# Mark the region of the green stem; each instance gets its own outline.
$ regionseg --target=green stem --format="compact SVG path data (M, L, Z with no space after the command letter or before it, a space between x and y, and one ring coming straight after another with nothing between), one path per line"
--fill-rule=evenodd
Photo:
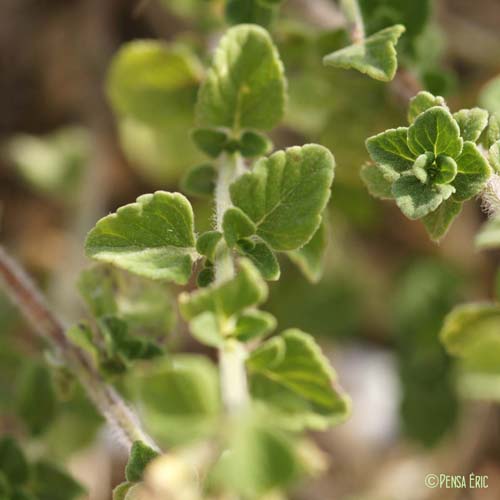
M362 43L365 37L364 23L362 18L361 11L359 5L358 0L340 0L340 6L348 24L348 28L351 40L354 43Z
M242 343L229 339L219 351L220 379L221 393L225 408L228 414L235 414L247 405L248 397L247 377L245 367L246 351ZM242 165L239 153L222 156L215 193L216 219L216 229L222 232L222 220L225 211L232 206L229 190L230 185L242 172ZM216 256L215 265L215 283L221 283L230 279L234 276L234 263L231 250L226 247Z

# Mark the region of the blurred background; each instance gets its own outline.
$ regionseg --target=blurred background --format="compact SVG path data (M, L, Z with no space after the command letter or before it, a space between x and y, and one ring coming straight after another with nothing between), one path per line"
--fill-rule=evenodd
M446 355L437 338L445 314L458 302L492 299L498 255L474 250L473 238L485 218L478 201L469 202L440 245L431 243L420 223L407 220L393 204L372 199L359 179L359 168L368 159L363 140L370 135L405 123L407 101L421 86L446 98L452 110L481 104L500 111L500 97L495 101L488 92L488 82L500 73L500 4L499 0L361 1L369 33L399 21L408 27L397 48L401 67L393 83L383 85L355 72L322 67L322 56L348 43L341 15L330 0L287 0L271 15L235 9L221 0L2 0L0 7L0 240L41 285L51 305L69 322L86 316L76 285L80 271L88 264L83 254L84 235L100 217L144 193L159 189L176 190L185 169L204 160L190 140L196 91L217 40L229 24L252 21L267 25L279 49L289 82L289 99L285 123L271 133L276 148L316 141L330 148L338 161L330 211L330 242L325 275L318 285L309 284L291 263L282 261L282 280L272 285L267 309L277 316L280 328L295 326L316 335L339 373L340 381L354 401L351 421L331 431L311 436L322 452L314 455L316 477L297 483L288 496L294 500L496 499L500 498L500 411L490 403L477 401L459 385L452 360ZM44 348L4 296L0 295L0 433L20 437L31 456L46 456L66 466L88 489L92 500L110 499L111 488L122 480L124 456L78 389L62 402L44 360ZM105 91L110 85L109 62L125 43L139 39L161 39L188 54L192 71L173 110L154 119L111 107ZM157 326L169 351L204 352L174 317L173 308L161 306ZM489 475L489 489L473 491L429 489L423 484L426 473L470 473ZM199 232L209 227L212 209L209 202L193 199ZM164 441L170 444L184 440L174 430L165 432ZM165 304L177 290L160 290Z

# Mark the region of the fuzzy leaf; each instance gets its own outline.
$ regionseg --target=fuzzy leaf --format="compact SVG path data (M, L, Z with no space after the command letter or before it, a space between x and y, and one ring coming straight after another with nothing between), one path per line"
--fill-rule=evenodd
M210 164L202 164L190 168L183 177L181 181L181 187L188 195L201 197L203 198L210 197L213 195L215 188L217 172L214 166Z
M276 327L277 322L274 316L267 312L256 310L249 310L238 316L233 334L239 341L246 342L258 338L266 336L273 331Z
M490 167L487 162L474 143L467 141L464 145L462 153L457 159L458 172L452 184L457 189L453 199L459 201L464 201L479 194L484 187L492 172Z
M211 312L207 311L197 316L190 321L189 326L192 334L200 343L213 347L218 347L222 346L224 339L221 333L217 317Z
M398 177L395 174L408 170L412 167L417 155L410 150L407 144L407 138L408 128L404 127L400 127L396 129L390 129L367 139L366 146L371 158L375 163L386 167L383 172L383 176L388 180L394 181Z
M427 110L418 116L408 130L408 147L417 155L428 152L432 152L436 158L440 153L454 158L458 157L462 150L463 142L460 136L460 129L457 123L447 109L439 106L437 106Z
M250 217L257 227L257 234L275 250L282 251L298 249L310 240L319 225L322 213L330 197L330 186L333 180L335 163L332 155L326 148L312 144L301 147L294 147L275 153L269 157L259 160L251 173L246 173L230 186L230 192L233 203Z
M202 72L202 67L195 55L185 48L156 41L148 40L130 42L124 45L113 59L107 79L107 92L114 109L122 116L128 116L147 124L155 126L167 124L170 117L184 111L187 106L191 106Z
M125 475L128 482L137 482L141 481L146 466L155 458L160 454L141 441L135 441L132 446L128 462L125 469Z
M485 249L496 248L500 247L500 217L494 217L487 222L481 229L478 235L476 236L475 243L478 248Z
M338 67L346 69L355 69L375 79L386 82L393 79L397 68L397 55L395 47L399 38L405 30L404 26L400 25L395 25L384 29L368 37L360 43L354 44L334 52L328 55L323 58L323 63L328 66Z
M198 128L192 131L191 136L197 147L209 156L216 159L222 152L228 140L228 137L226 132L217 129L207 128Z
M363 165L361 169L360 176L371 195L381 199L393 199L392 190L392 184L400 176L390 168L389 169L383 165L373 164L366 163L368 164Z
M489 116L486 110L477 107L470 109L463 109L453 114L453 117L459 125L462 137L464 141L469 141L476 142L487 125Z
M435 96L429 92L425 91L420 91L419 93L410 99L408 111L408 121L411 125L419 115L428 109L432 107L438 106L447 107L444 98L440 96Z
M428 233L432 240L437 241L444 237L449 227L455 218L460 213L463 203L455 201L454 196L441 203L439 207L434 211L423 217L422 221Z
M252 131L245 131L241 136L239 140L239 150L242 156L250 158L259 156L263 156L267 154L271 151L272 147L272 142L265 136L256 132Z
M256 231L256 227L252 220L241 210L235 207L231 207L224 212L222 226L225 240L230 248L234 247L238 240L254 235Z
M323 273L323 266L324 258L328 242L328 229L324 219L311 239L311 240L302 247L300 249L288 252L289 257L298 267L307 279L313 283L317 283L320 279Z
M500 172L500 141L496 141L489 149L488 153L488 157L490 164L490 165L495 172L498 173Z
M435 185L425 184L412 175L402 175L393 185L392 192L398 206L404 214L411 219L418 219L423 217L437 209L439 205L453 194L454 190L452 186L446 184L442 185L441 184Z
M247 362L251 391L254 398L264 401L287 422L293 427L298 428L308 427L315 428L324 428L342 421L349 414L349 402L336 386L336 375L318 346L311 336L299 330L286 330L278 339L282 340L284 352L280 355L279 351L269 351L265 356L261 355L268 350L268 345L277 346L276 337L265 343L251 354Z
M27 481L29 474L28 464L23 452L15 440L10 436L4 436L0 438L0 473L2 473L10 484L19 486Z
M139 196L136 202L119 208L116 213L103 217L88 234L85 246L87 255L97 260L109 263L133 273L155 280L169 280L179 284L186 284L191 274L195 241L192 209L188 200L180 194L157 191L156 193Z
M196 243L196 248L197 252L206 257L210 261L214 261L217 246L223 236L220 232L216 231L207 231L199 236Z
M500 139L500 111L491 114L488 121L488 126L486 131L485 138L486 147L490 147L496 142Z
M81 497L85 492L80 484L58 467L47 462L39 461L32 468L31 488L33 494L37 500L72 500Z
M275 281L279 279L280 275L280 268L279 263L274 253L267 244L261 241L257 241L248 246L247 248L242 245L238 245L238 249L240 254L250 259L260 272L264 278L269 281Z
M280 121L284 112L286 83L282 63L269 35L264 29L253 25L240 25L228 30L219 45L214 56L213 63L199 92L197 107L198 121L204 126L221 126L236 130L242 128L270 129Z
M223 317L229 317L246 308L252 306L262 303L267 297L267 287L259 272L249 260L245 259L240 259L240 268L235 277L228 281L221 284L208 287L190 294L186 293L182 293L179 298L179 303L181 312L185 318L189 320L207 311L212 312Z

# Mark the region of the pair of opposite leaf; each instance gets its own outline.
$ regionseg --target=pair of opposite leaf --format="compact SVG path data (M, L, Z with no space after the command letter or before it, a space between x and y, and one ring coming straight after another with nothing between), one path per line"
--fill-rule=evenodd
M408 116L409 126L390 129L368 139L366 145L374 164L367 164L362 168L361 175L371 194L382 199L394 199L404 215L411 219L422 219L432 239L438 240L444 235L452 221L459 214L463 202L481 193L492 173L492 169L476 144L488 124L488 112L478 108L460 110L452 115L443 98L426 92L421 92L410 100Z

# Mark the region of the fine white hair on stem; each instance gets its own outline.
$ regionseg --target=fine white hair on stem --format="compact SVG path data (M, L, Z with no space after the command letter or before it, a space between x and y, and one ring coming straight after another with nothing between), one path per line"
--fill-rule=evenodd
M490 217L495 216L500 214L500 176L497 174L493 174L488 181L484 190L481 194L481 207L484 212Z

